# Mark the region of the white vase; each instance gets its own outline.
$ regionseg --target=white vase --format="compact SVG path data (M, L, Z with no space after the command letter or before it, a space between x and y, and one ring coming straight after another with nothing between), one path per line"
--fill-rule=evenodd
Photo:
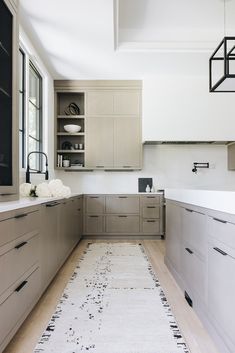
M149 185L148 184L145 190L148 194L151 190Z

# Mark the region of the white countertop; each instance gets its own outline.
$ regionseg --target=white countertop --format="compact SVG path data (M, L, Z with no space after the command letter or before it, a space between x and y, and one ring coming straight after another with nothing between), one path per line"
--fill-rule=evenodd
M21 198L18 200L6 202L0 202L0 213L26 207L34 206L49 202L57 201L62 199L64 198L58 197L59 198L54 197L46 198L37 198L39 197L33 198L27 197L25 198ZM107 193L107 195L140 195L138 194L145 195L152 195L163 194L163 192L146 193L146 192L141 193L135 192L137 193ZM80 193L74 193L69 197L79 196L84 194ZM100 194L104 195L104 193L97 193L97 195Z
M235 214L235 191L227 191L205 190L181 189L165 189L165 198L168 199L185 203L192 204L196 206L212 209L218 211L224 212L232 214Z

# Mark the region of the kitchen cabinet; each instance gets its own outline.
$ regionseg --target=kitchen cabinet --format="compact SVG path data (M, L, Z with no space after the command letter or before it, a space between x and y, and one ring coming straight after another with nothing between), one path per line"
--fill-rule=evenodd
M235 143L230 143L227 147L227 160L228 166L227 164L228 170L235 170Z
M114 101L113 92L109 90L98 90L96 91L91 91L87 93L87 112L88 116L107 115L111 116L114 112Z
M101 169L113 167L113 155L114 151L113 140L114 131L113 126L113 119L110 117L93 117L91 118L87 118L86 127L87 131L86 148L86 166L93 168L99 168Z
M136 194L137 195L128 195L124 194L116 195L85 195L84 200L84 234L89 236L98 235L137 235L156 236L165 234L163 225L164 221L163 199L163 194L160 193L149 196Z
M1 111L0 128L0 201L6 201L16 199L18 198L19 180L19 168L18 137L19 133L18 114L18 53L19 44L18 23L18 14L15 6L18 2L14 0L14 7L11 1L5 0L1 0L0 3L0 107Z

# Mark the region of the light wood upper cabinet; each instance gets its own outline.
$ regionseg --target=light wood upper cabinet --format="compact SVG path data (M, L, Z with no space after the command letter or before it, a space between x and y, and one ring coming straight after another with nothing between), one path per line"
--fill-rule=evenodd
M91 118L87 118L87 123L86 128L87 132L86 149L86 163L85 161L87 167L98 168L113 167L113 137L114 133L113 128L113 119L108 117L95 117Z
M114 102L113 93L114 92L106 90L104 91L92 91L87 93L87 116L106 115L112 115L113 113Z
M114 118L114 166L117 167L127 168L130 167L141 167L141 132L140 119L135 117L126 117L124 118Z
M114 114L121 115L135 115L139 116L140 112L140 96L139 92L134 92L130 91L126 90L128 91L124 91L116 92L114 94Z

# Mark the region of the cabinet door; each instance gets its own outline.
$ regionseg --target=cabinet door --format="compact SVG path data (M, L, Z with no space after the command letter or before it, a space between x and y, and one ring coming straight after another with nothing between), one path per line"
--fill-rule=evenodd
M107 216L106 217L106 232L109 233L123 234L124 233L130 234L134 234L139 232L139 216L135 215L109 215Z
M87 134L86 141L86 167L98 168L113 167L113 118L109 117L96 117L92 118L87 118L86 129Z
M161 220L153 219L144 219L142 223L142 229L143 233L148 234L152 234L156 235L161 234L160 221Z
M175 268L175 269L179 274L181 270L181 213L181 207L178 206L171 203L167 201L166 206L166 257Z
M160 206L158 206L153 204L151 205L144 205L142 211L143 218L155 218L159 219L160 217Z
M235 304L234 300L235 296L235 282L234 278L235 268L235 251L225 246L225 245L214 240L209 243L208 258L208 306L211 317L215 319L217 326L223 330L222 335L229 345L227 337L235 344ZM231 352L235 350L233 345L233 350L231 347Z
M140 119L135 117L126 117L120 118L114 118L114 166L123 168L134 167L141 167L141 153L142 149L141 136L141 128Z
M122 213L131 214L138 214L139 212L139 196L131 196L119 195L115 196L111 195L113 196L106 196L106 213L111 213L109 214L115 213L119 213L124 214Z
M99 215L87 215L85 218L85 232L89 234L93 235L101 233L103 233L104 229L103 224L103 216Z
M88 116L107 115L112 115L113 113L113 92L111 91L101 90L103 91L91 91L87 93L87 114Z
M115 92L114 97L114 114L121 115L139 115L140 113L140 96L139 92L127 91L121 91L119 92Z
M86 196L85 201L85 205L86 213L91 214L102 214L104 211L105 200L104 196L94 195L89 195L91 196Z

